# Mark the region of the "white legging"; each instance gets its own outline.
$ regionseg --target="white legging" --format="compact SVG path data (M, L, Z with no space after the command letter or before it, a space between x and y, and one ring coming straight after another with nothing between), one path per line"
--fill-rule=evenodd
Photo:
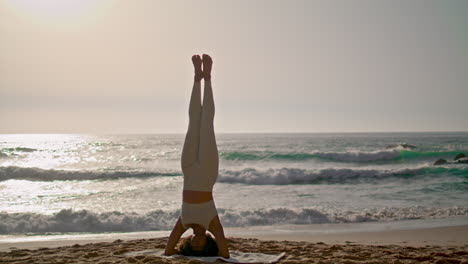
M184 176L184 190L203 191L207 191L211 192L218 176L219 160L218 152L213 125L215 110L211 81L205 81L203 107L201 103L201 82L195 82L192 91L189 108L189 124L182 153L181 165Z

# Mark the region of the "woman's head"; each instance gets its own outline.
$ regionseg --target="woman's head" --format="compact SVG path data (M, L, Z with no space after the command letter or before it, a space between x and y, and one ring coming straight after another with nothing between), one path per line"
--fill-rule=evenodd
M195 234L187 237L182 240L178 247L178 251L183 255L190 256L218 256L218 249L217 245L215 241L210 234Z
M195 233L191 236L190 240L190 244L193 250L196 251L203 251L207 243L208 238L208 235L204 234L199 234Z

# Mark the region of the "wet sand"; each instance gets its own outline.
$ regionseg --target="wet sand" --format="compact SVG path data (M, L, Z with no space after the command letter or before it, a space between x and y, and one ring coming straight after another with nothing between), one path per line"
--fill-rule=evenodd
M285 251L287 256L278 263L345 263L349 264L366 263L435 263L439 264L448 263L468 264L468 226L432 228L413 230L397 230L393 231L322 234L311 236L302 236L296 232L275 233L270 235L260 233L256 234L256 238L250 238L239 230L236 237L229 237L230 249L245 252L259 252L269 254L277 254ZM114 263L200 263L193 260L168 259L151 256L125 257L123 253L164 247L168 237L158 238L148 238L117 240L104 242L95 240L59 240L6 243L0 243L0 263ZM102 239L112 239L112 237Z

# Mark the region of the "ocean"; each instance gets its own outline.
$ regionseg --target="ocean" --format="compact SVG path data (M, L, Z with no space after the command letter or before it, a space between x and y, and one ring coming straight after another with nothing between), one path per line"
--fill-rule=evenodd
M320 133L298 134L216 134L220 156L220 171L214 190L215 201L223 226L230 227L356 223L369 223L438 219L447 224L454 220L468 222L468 164L452 163L436 166L432 163L441 158L451 161L459 153L468 154L468 133ZM21 134L0 135L0 235L129 232L171 229L180 213L183 177L179 166L184 134L125 135Z

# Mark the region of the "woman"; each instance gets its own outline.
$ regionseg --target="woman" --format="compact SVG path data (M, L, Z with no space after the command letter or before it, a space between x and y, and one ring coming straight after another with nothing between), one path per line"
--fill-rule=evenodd
M228 258L229 253L222 225L221 225L213 199L212 192L218 173L218 166L219 160L213 124L215 110L212 91L211 80L212 58L204 53L203 59L198 55L193 55L192 60L195 70L194 82L189 107L189 125L182 153L181 165L184 177L183 200L181 214L169 237L165 251L166 256L186 252L192 252L196 255L200 255L214 240L218 250L217 255ZM175 247L180 237L188 228L192 228L194 233L184 241L177 251ZM201 81L204 77L205 81L203 108L201 104ZM187 247L191 249L186 251Z

